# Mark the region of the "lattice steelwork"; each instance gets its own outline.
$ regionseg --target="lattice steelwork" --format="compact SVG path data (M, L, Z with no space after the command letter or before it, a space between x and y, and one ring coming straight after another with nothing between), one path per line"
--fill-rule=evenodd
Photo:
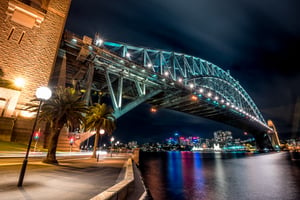
M66 63L66 85L72 85L81 89L85 90L84 97L87 103L92 102L91 98L92 92L99 92L109 95L114 111L114 115L118 118L142 103L147 102L158 108L165 108L187 113L194 115L203 117L228 124L249 132L255 134L265 133L272 130L266 123L259 110L250 97L240 84L227 72L215 65L200 58L180 53L137 47L125 44L112 42L99 42L97 36L93 39L86 37L82 39L66 31L61 47L57 63L62 63L59 72L63 67L63 63Z
M173 80L182 82L187 88L192 88L197 94L209 94L209 92L213 93L214 97L234 108L238 111L253 117L264 124L266 123L263 117L255 104L251 98L239 83L238 81L233 78L230 74L214 64L200 58L180 53L145 48L133 46L126 44L111 42L104 42L104 47L129 60L131 60L147 68L152 70L154 74L159 74L165 77Z

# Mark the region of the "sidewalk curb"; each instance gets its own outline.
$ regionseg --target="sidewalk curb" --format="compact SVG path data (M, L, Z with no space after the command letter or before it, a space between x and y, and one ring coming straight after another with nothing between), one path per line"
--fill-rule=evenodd
M105 200L122 199L126 199L127 195L131 192L134 181L134 176L132 163L132 159L130 158L125 162L126 168L126 170L124 179L115 185L109 188L103 192L90 199L91 200Z

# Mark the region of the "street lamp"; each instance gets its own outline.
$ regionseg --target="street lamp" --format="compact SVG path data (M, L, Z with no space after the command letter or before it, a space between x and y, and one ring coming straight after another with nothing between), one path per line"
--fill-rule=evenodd
M32 141L32 140L35 130L41 107L43 100L47 100L51 97L52 93L52 91L47 87L39 87L36 91L36 96L39 101L39 105L37 113L32 130L32 131L27 148L26 154L24 159L20 174L18 184L17 186L20 187L22 186L25 173L28 160L28 157Z
M113 141L116 139L113 137L111 137L111 158L112 156L113 151L112 153L113 150Z
M105 130L104 129L100 129L100 151L102 148L102 143L101 145L102 141L102 138L105 132Z

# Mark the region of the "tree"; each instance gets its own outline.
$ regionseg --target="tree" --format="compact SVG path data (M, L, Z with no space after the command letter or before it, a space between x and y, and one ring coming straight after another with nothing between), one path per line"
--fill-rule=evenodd
M104 103L102 104L94 104L96 105L90 107L88 112L86 116L85 126L87 130L96 130L93 153L92 158L96 158L96 153L100 136L100 129L104 129L107 133L111 135L112 133L116 128L116 120L112 113L113 113L113 109L105 104Z
M87 111L87 108L85 104L81 99L81 95L74 90L76 89L70 88L64 88L60 87L55 89L51 98L43 103L42 108L41 106L40 120L44 120L50 123L50 135L48 143L48 151L47 156L43 162L53 164L58 164L58 161L56 159L56 153L57 145L60 133L62 128L66 125L72 128L80 126L84 119L84 115Z

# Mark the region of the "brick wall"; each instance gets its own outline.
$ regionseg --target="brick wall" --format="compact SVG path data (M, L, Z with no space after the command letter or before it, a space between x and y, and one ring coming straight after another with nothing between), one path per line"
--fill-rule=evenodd
M63 31L71 0L50 0L47 11L44 17L44 21L40 25L40 27L29 28L19 24L11 20L6 13L8 9L8 0L0 0L0 7L0 66L5 74L4 79L13 80L18 77L21 77L25 79L25 85L21 92L19 100L19 105L23 105L31 100L34 96L36 89L40 86L44 86L48 84L49 79L56 56L61 37ZM20 43L19 42L23 33L25 33ZM14 30L10 37L9 36L13 28Z
M3 117L1 118L0 119L0 140L5 141L6 141L10 142L11 140L13 127L14 125L14 118L9 118Z
M17 108L21 109L34 98L36 89L41 86L47 86L50 78L57 54L59 45L70 6L71 0L49 0L47 7L45 12L32 8L30 5L26 5L17 0L0 0L0 67L4 73L4 79L12 81L19 77L23 78L25 80L25 84L20 93L19 99L17 104ZM32 130L33 119L26 119L19 116L15 121L12 133L5 132L1 133L3 136L2 140L9 140L25 143L27 142ZM23 22L18 22L18 20L13 20L16 16L11 13L17 13L8 8L18 8L13 5L20 5L39 16L43 16L43 20L40 24L35 22L34 21L34 26L30 27L31 19L32 17L25 14L23 17L19 17ZM0 97L5 97L5 92L0 92Z

